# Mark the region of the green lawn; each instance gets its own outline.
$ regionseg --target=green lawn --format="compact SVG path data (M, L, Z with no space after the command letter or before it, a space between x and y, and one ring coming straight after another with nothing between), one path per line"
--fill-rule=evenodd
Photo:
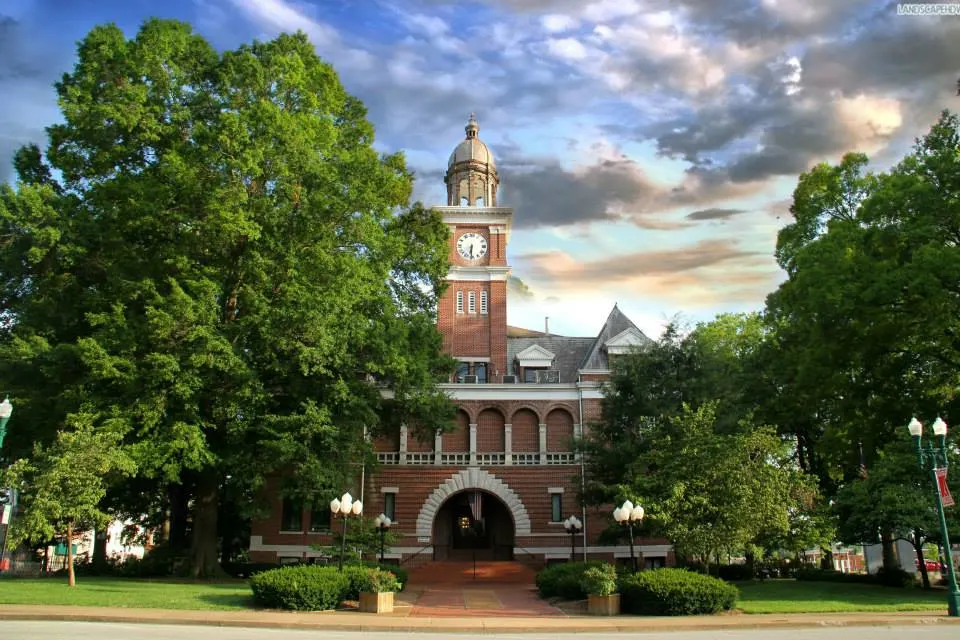
M77 577L77 587L71 589L67 585L65 576L55 578L29 579L12 578L0 580L0 604L26 604L100 606L126 608L152 608L206 610L242 610L252 606L252 594L246 582L237 581L226 583L178 582L170 580L142 580L88 577Z
M900 589L871 585L787 580L769 580L762 582L753 582L736 584L742 594L736 606L746 613L754 614L775 613L877 612L914 611L941 611L946 614L946 592L942 589L924 590L917 588Z

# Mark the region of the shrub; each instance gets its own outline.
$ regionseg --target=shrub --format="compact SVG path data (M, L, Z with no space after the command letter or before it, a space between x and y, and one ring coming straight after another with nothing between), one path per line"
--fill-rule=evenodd
M255 574L250 579L250 585L256 602L262 607L306 611L327 610L334 609L345 597L351 585L347 572L340 573L336 567L329 567L313 565L294 565L270 570Z
M361 576L359 580L359 592L381 593L388 592L397 592L399 585L396 576L391 572L375 568L368 568Z
M615 568L611 565L605 564L600 566L590 567L585 570L582 575L579 583L582 591L588 595L604 596L608 596L616 592L617 588L617 574Z
M402 592L408 581L408 571L398 565L390 564L382 564L367 562L363 565L373 568L377 568L394 574L398 582L398 587L395 591Z
M620 583L621 605L624 612L646 615L683 615L710 614L732 609L739 594L737 588L720 579L679 569L664 568L637 573L622 577Z
M876 581L883 586L903 588L914 587L917 585L917 577L913 574L899 568L895 568L890 570L881 567L876 574Z
M587 598L579 582L586 569L606 565L601 561L588 561L556 564L550 565L539 572L536 577L536 584L541 597L547 598L552 597L557 597L569 600L577 600Z
M745 564L732 564L728 565L719 565L718 577L726 581L746 581L754 579L752 566Z

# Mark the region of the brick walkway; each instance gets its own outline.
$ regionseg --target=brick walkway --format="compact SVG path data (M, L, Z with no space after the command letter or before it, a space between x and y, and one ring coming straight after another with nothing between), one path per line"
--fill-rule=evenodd
M505 586L500 587L482 588L460 588L449 586L428 587L416 594L411 594L410 617L524 617L565 616L565 613L540 599L532 588Z

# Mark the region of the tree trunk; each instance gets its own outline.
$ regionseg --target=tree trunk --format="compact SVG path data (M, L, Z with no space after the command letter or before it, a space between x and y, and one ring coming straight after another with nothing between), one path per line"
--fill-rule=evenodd
M107 568L107 557L106 553L108 537L108 527L95 528L94 533L94 540L92 560L93 568L99 573L105 572Z
M183 549L187 547L188 497L187 492L182 484L175 484L168 487L169 511L169 527L166 533L165 540L171 548Z
M825 547L821 547L822 552L823 551L820 562L820 568L823 570L833 570L834 568L833 564L832 549Z
M916 551L918 566L921 575L922 585L924 589L930 589L930 584L929 577L927 572L924 554L923 551L923 542L924 538L915 531L912 543Z
M190 555L190 576L197 578L223 577L224 573L220 567L218 553L218 536L217 525L219 501L219 475L214 471L208 470L201 473L197 486L194 508Z
M889 531L882 531L881 536L883 566L886 571L891 571L899 569L899 565L896 552L895 540Z
M66 543L66 547L68 563L68 587L75 587L76 583L74 565L74 559L72 546L73 532L72 522L67 522Z

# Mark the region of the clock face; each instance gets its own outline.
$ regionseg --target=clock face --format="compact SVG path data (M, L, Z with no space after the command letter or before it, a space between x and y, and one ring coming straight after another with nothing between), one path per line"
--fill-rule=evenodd
M457 245L457 250L460 256L469 260L475 260L483 257L487 251L487 241L483 236L477 233L465 233L458 238Z

